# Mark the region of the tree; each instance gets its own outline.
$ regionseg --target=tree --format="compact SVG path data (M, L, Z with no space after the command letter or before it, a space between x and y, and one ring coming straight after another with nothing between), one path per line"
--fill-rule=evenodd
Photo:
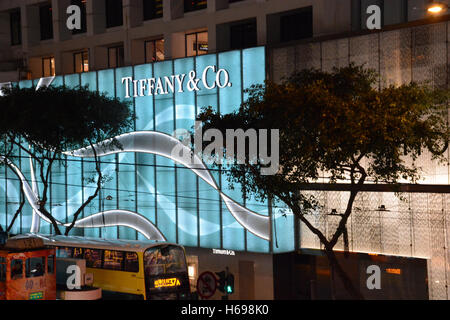
M65 87L45 87L38 90L30 88L19 88L15 86L4 90L0 100L0 133L1 137L0 156L1 163L11 168L19 162L18 151L32 159L36 165L36 181L42 185L39 195L38 207L40 212L51 221L56 234L61 234L58 224L47 207L49 189L51 181L51 173L56 164L65 165L66 157L63 152L100 144L104 149L114 146L121 147L118 141L114 138L132 128L134 117L128 104L117 99L109 98L105 94L89 91L87 87L80 87L73 89ZM74 213L72 224L64 230L66 235L70 232L83 209L98 195L105 177L101 173L99 161L95 154L96 174L88 178L92 181L96 181L96 189ZM20 213L25 200L22 189L21 203L8 230L10 230L14 221Z
M448 91L429 87L425 84L411 83L399 86L388 86L379 90L377 83L378 75L372 70L368 70L360 66L351 65L328 72L312 69L295 72L280 84L268 82L264 85L254 86L247 90L248 98L236 113L221 115L210 107L203 110L199 116L204 130L215 128L224 132L228 129L279 129L279 171L274 175L262 175L260 169L264 164L248 157L244 164L229 163L226 173L229 181L243 186L244 196L252 195L259 200L275 197L285 203L295 216L319 238L323 246L333 274L337 274L353 298L362 299L362 295L339 264L333 249L342 235L346 251L348 249L347 222L352 212L354 200L361 188L368 180L396 185L402 178L414 184L420 177L420 170L413 161L425 150L429 150L435 158L445 162L444 152L448 146L449 132L447 120ZM327 176L329 183L344 181L352 185L345 211L341 214L338 226L329 238L308 220L307 216L319 208L319 201L304 191L310 183L317 181L322 176Z

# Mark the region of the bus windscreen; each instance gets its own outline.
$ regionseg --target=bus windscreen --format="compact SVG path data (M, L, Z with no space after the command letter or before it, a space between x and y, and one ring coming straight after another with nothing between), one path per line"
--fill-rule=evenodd
M180 298L180 295L189 294L189 282L187 272L186 261L183 249L179 247L171 245L166 246L151 248L145 251L144 256L145 279L146 283L147 291L151 299L165 299Z

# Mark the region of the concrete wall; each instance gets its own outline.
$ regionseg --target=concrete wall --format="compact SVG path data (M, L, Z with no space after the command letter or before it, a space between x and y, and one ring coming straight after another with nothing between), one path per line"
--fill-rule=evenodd
M184 35L188 32L208 30L209 52L216 52L220 46L216 31L217 25L253 18L257 19L257 33L258 45L266 44L267 15L312 5L314 9L314 32L316 36L349 30L350 26L350 0L282 0L250 0L229 4L227 0L208 0L208 8L194 12L184 13L182 1L176 0L164 0L164 17L155 20L143 21L141 0L123 0L124 20L123 26L106 29L105 7L104 0L87 1L87 33L74 35L65 28L67 15L65 11L71 0L51 0L53 8L54 36L52 40L40 41L39 22L39 5L46 1L32 0L13 1L5 0L0 2L0 23L9 23L8 15L2 14L13 8L20 7L22 12L22 28L23 40L19 50L12 51L5 41L9 39L9 31L3 42L0 34L0 55L24 56L26 60L51 55L55 56L56 73L61 74L73 69L73 66L67 66L66 62L72 64L72 59L62 58L68 53L90 48L90 66L93 71L107 67L106 47L123 42L125 51L125 65L138 64L143 62L143 41L158 38L165 38L165 59L185 57ZM40 77L33 67L32 78Z

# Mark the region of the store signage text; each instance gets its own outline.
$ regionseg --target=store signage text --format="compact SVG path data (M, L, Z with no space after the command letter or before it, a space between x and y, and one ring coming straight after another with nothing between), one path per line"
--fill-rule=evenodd
M235 256L235 251L231 250L226 250L212 249L213 254L224 255Z
M222 89L227 87L231 87L230 76L228 71L224 69L219 69L215 66L207 66L198 76L196 71L191 71L187 74L180 74L155 78L141 79L135 79L132 77L124 77L121 79L122 83L125 87L125 98L134 98L148 96L165 95L177 92L182 93L186 91L201 91L201 83L205 89L210 90L218 88ZM208 78L211 73L215 75L215 79L212 81Z

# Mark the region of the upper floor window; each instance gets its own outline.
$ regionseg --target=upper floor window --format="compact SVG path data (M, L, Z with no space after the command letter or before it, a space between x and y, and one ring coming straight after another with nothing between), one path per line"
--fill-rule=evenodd
M189 12L197 10L199 10L207 8L207 0L184 0L184 12Z
M123 13L122 0L105 0L106 8L106 27L109 28L123 25Z
M89 70L89 55L87 51L82 51L84 52L80 52L74 53L74 72L77 73L88 72Z
M42 73L43 77L46 77L55 76L55 61L54 57L47 57L42 59Z
M256 23L256 19L242 23L235 25L230 26L230 49L237 49L244 48L253 47L257 45L257 36Z
M22 41L21 24L21 13L20 9L18 10L12 11L10 14L10 18L11 38L11 45L20 45Z
M87 16L86 9L86 0L71 0L71 4L73 5L77 5L81 10L81 29L74 29L72 32L72 34L77 34L86 33L87 29L86 14Z
M186 55L187 57L191 56L195 56L207 54L208 52L208 33L209 32L206 31L202 32L198 32L187 34L185 35L186 51Z
M163 17L163 0L143 0L144 21L145 20L149 20Z
M112 47L108 48L108 67L111 68L121 67L124 66L124 47L122 46L115 46L117 47Z
M41 6L40 6L39 10L40 24L40 32L41 40L53 39L53 25L52 12L52 8L51 4L46 4Z
M308 7L297 12L284 15L281 16L280 21L280 38L281 42L284 42L309 38L313 36L313 16L312 7Z
M164 59L164 39L158 39L160 40L155 40L145 41L145 61L146 63L150 63L158 61L163 61Z

